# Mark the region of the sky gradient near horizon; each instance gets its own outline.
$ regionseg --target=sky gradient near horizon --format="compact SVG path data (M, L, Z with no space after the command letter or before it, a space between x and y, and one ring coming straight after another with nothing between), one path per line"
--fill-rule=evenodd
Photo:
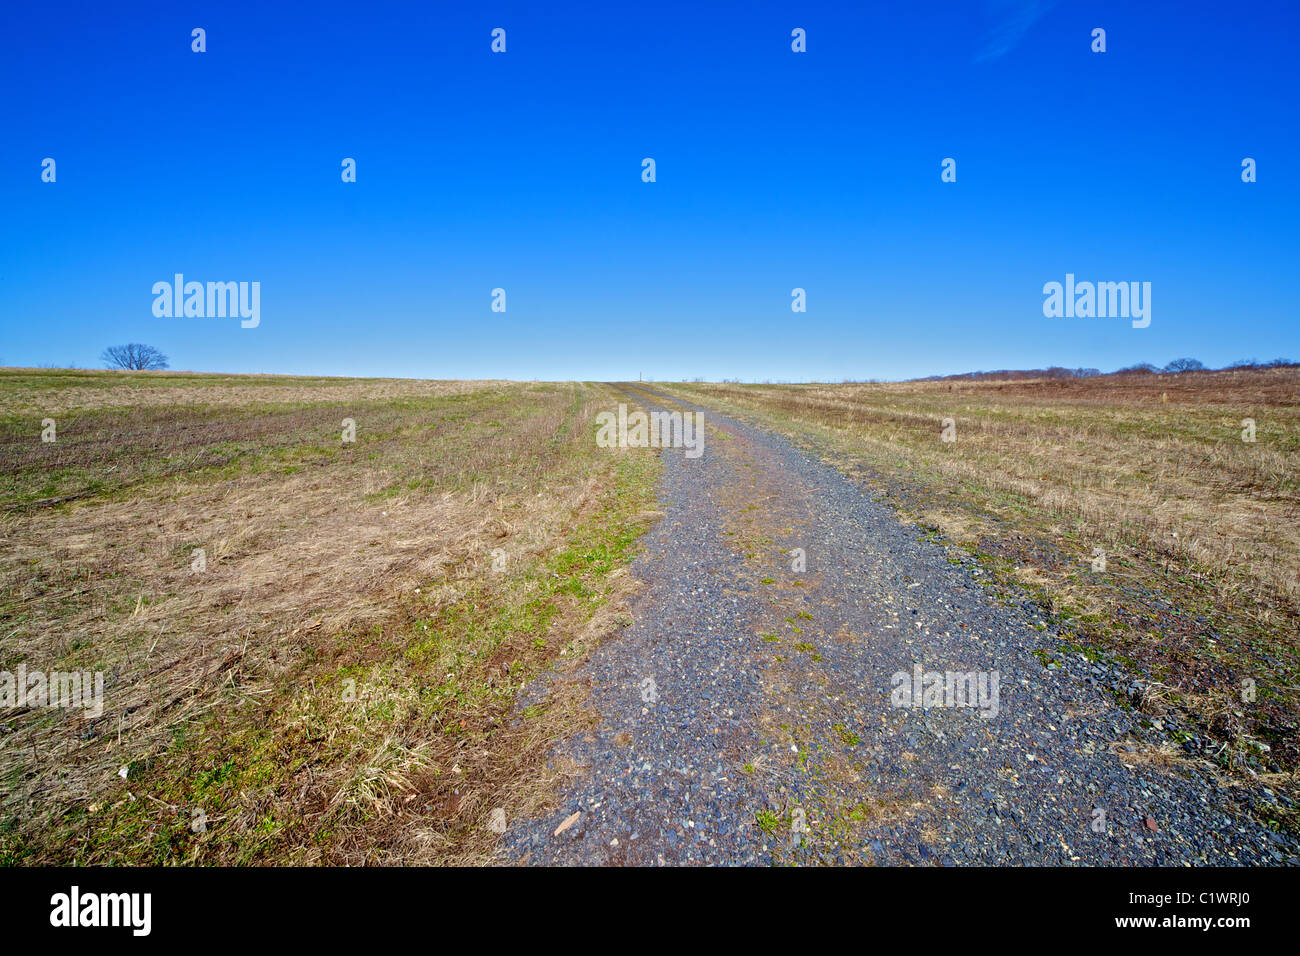
M300 9L236 3L14 4L0 42L0 205L0 365L98 365L103 347L137 340L158 346L179 370L451 378L841 380L1063 365L1104 369L1191 355L1214 367L1241 358L1300 357L1295 292L1299 246L1297 5L996 0L945 4L555 4L323 3ZM1151 326L1138 330L1122 318L1044 318L1042 285L1070 273L1080 280L1151 282ZM237 318L155 318L151 286L178 273L197 281L260 281L261 325L243 330ZM191 53L191 28L206 29L207 53ZM492 28L507 30L507 53L490 52ZM357 159L357 183L341 182L342 158ZM1242 158L1257 160L1258 182L1241 182ZM939 181L944 157L957 160L957 182ZM1106 28L1106 53L1090 51L1092 28ZM791 312L792 288L806 289L807 313ZM57 160L57 182L41 182L42 158ZM507 312L491 312L491 289L506 289ZM793 28L807 30L807 53L791 52ZM642 158L655 158L657 182L641 182Z

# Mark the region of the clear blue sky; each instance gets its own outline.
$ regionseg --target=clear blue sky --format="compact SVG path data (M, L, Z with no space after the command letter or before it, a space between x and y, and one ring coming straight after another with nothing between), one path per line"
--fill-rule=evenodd
M435 377L783 379L896 378L1003 367L1116 366L1190 355L1214 365L1245 357L1298 357L1300 18L1296 3L1103 2L608 4L320 3L9 4L0 41L0 365L96 364L104 346L138 340L159 346L179 369ZM1089 280L1152 282L1152 325L1134 330L1126 319L1044 318L1042 286L1070 272ZM151 286L180 272L192 280L261 282L261 326L242 330L237 319L154 317ZM1241 183L1242 158L1258 160L1258 183ZM807 289L808 312L791 313L791 288ZM340 181L342 158L358 160L358 183ZM940 183L942 158L957 159L957 183ZM207 29L207 53L191 53L191 28ZM492 28L507 29L507 53L490 52ZM1092 28L1107 29L1107 53L1090 52ZM507 289L507 313L490 311L492 288ZM806 29L808 53L790 51L792 28ZM657 160L657 183L641 182L642 158ZM57 182L41 183L42 158L57 160Z

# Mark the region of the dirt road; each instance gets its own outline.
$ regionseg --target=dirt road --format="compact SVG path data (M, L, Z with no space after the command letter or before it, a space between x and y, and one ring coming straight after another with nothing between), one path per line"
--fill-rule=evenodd
M510 860L523 863L734 864L1260 864L1300 862L1294 846L1245 814L1241 793L1203 764L1180 759L1163 735L1106 691L1115 676L1062 648L1046 615L1029 601L1010 600L985 586L974 564L905 523L861 485L775 436L707 410L707 450L696 460L667 449L659 504L665 515L645 538L645 552L632 570L647 583L631 626L601 646L574 679L586 681L600 724L592 733L558 743L554 759L579 768L553 814L514 825L503 840ZM664 394L628 386L628 394L650 407L687 408Z

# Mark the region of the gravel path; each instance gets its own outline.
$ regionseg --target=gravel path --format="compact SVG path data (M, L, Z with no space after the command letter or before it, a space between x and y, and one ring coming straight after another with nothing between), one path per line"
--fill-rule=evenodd
M1122 678L1061 649L1049 623L1032 603L1001 600L980 582L978 568L900 520L864 487L774 435L704 409L710 429L702 458L667 449L659 502L666 516L649 531L633 571L648 584L635 609L635 623L597 649L574 677L590 684L589 703L602 719L594 732L558 743L556 753L586 768L553 814L516 822L503 838L511 860L534 864L1145 864L1296 864L1297 847L1245 814L1245 790L1222 783L1205 764L1186 760L1106 691ZM972 675L984 698L900 701L918 664L924 672ZM637 400L677 408L700 408L640 388L628 390ZM1044 666L1044 650L1061 665Z

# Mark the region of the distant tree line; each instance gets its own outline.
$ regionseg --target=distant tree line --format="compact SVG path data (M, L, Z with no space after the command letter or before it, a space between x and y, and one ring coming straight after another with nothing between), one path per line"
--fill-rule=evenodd
M1095 368L1066 368L1057 366L1037 369L1017 370L1010 369L961 373L944 376L931 376L916 381L987 380L1071 379L1096 377L1106 374L1122 375L1131 374L1175 374L1184 372L1208 370L1202 362L1194 358L1183 357L1174 359L1162 367L1149 363L1139 363L1119 369L1112 373L1103 373ZM1284 357L1260 363L1257 359L1242 359L1224 366L1222 370L1256 370L1276 368L1294 367L1300 364Z
M1191 371L1208 370L1203 363L1193 358L1177 358L1161 368L1149 363L1140 363L1119 369L1114 374L1170 374ZM1224 366L1219 370L1255 370L1294 367L1300 364L1285 358L1278 358L1273 360L1262 362L1255 359L1244 359L1235 361Z
M937 380L945 381L952 380L980 380L989 379L1012 380L1035 379L1069 379L1095 377L1103 374L1096 368L1077 368L1073 369L1055 366L1047 368L1023 370L1010 369L961 373L945 376L933 376L918 380L922 381Z
M1035 369L1009 369L960 373L943 376L930 376L908 380L913 381L1001 380L1006 381L1044 379L1066 380L1099 377L1104 375L1161 374L1174 374L1192 371L1214 371L1195 358L1184 357L1174 359L1162 367L1149 363L1139 363L1122 368L1110 373L1104 373L1095 368L1068 368L1057 366ZM1280 368L1300 367L1300 363L1283 357L1263 362L1253 358L1238 360L1222 367L1221 371L1234 370L1260 370ZM843 384L876 384L886 380L845 377L840 380ZM737 377L720 379L723 384L740 384L746 380ZM762 384L788 384L787 380L764 379ZM704 382L704 378L697 375L693 382Z

